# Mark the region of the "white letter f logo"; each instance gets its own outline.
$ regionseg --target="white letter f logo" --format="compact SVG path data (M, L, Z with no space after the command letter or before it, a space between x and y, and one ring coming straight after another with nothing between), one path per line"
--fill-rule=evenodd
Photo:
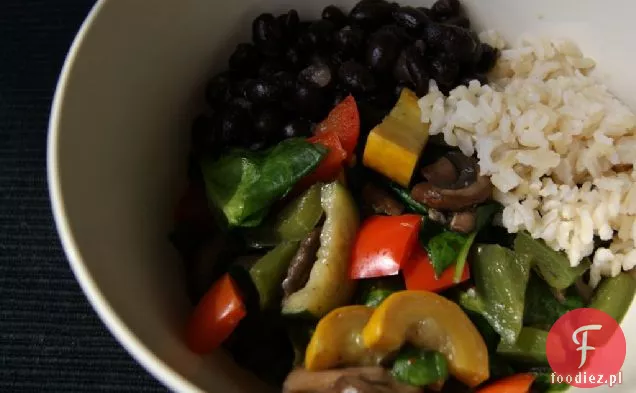
M587 357L587 350L595 350L595 348L591 346L587 346L587 338L589 330L601 330L602 325L587 325L581 327L574 331L572 335L572 339L575 344L581 344L581 346L577 348L577 351L581 351L581 362L578 368L582 368L586 361ZM577 334L583 331L582 338L582 343L577 338Z

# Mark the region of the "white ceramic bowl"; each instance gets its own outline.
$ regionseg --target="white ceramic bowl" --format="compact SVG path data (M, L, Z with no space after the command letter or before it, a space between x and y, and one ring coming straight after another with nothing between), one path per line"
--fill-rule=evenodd
M202 359L186 349L179 334L191 308L186 298L179 258L167 240L174 205L183 187L190 121L202 103L202 88L207 78L224 67L234 44L249 38L251 20L262 11L281 12L294 6L304 16L316 16L328 2L280 0L236 0L225 2L209 0L99 0L79 32L63 68L51 115L48 155L49 184L56 223L73 270L89 300L115 337L147 370L175 392L252 392L257 381L248 373L237 368L222 352ZM473 21L477 26L497 29L510 39L526 31L565 36L577 40L586 54L595 58L611 89L631 106L636 108L633 38L636 34L633 16L636 4L628 0L545 0L523 1L501 0L463 0ZM630 312L623 325L628 337L628 356L624 368L624 384L607 391L620 392L634 391L636 375L626 372L636 367L636 312ZM334 3L349 9L354 1L338 0ZM408 0L403 3L421 4L431 1Z

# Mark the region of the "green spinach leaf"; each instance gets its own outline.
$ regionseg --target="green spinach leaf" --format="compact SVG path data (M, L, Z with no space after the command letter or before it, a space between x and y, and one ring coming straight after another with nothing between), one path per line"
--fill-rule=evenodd
M262 152L254 152L238 148L215 160L202 160L201 165L209 201L223 212L230 226L238 226L251 227L259 225L268 212L270 206L290 190L296 182L316 168L327 152L326 148L317 144L312 144L301 138L292 138L282 142L272 148Z
M420 349L412 347L406 347L399 352L392 368L392 374L397 380L410 385L422 387L427 385L446 380L448 376L448 368L447 361L441 353L434 351Z

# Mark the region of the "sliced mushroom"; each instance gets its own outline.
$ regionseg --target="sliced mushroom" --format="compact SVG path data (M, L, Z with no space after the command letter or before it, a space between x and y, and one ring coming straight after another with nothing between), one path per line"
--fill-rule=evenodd
M364 201L376 214L397 215L402 214L405 208L404 205L391 196L388 192L368 182L362 189L362 196Z
M431 208L443 210L460 211L488 200L492 195L492 184L487 176L478 176L479 170L477 162L474 158L465 156L458 152L451 152L423 170L428 173L425 177L428 181L417 184L410 192L413 198ZM447 172L449 161L455 170L456 177L453 183L445 183L442 179L450 179Z
M476 210L467 210L453 213L449 226L452 231L463 233L468 233L472 232L475 228L476 222Z
M288 269L286 278L282 281L282 286L285 298L286 297L304 287L309 279L311 270L316 260L316 255L320 245L320 239L321 227L318 227L309 233L305 239L301 242L297 251L291 261Z
M288 375L283 386L283 393L375 393L387 393L391 392L400 393L420 393L422 389L396 382L387 370L381 367L356 367L315 372L308 371L304 369L295 369Z
M422 176L430 183L434 184L440 187L447 187L453 184L457 181L458 176L456 168L452 161L446 157L442 157L433 163L422 168L421 171Z
M446 215L442 212L438 210L430 208L428 210L428 215L429 219L440 224L444 225L448 222Z

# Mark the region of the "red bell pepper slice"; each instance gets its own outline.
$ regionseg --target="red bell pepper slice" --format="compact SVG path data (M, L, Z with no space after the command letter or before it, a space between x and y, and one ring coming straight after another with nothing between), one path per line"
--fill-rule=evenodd
M246 309L238 288L233 279L227 273L217 281L212 286L199 302L192 315L186 330L186 340L189 348L193 351L200 354L207 353L217 348L232 333L239 323L246 315Z
M520 374L517 374L501 379L490 384L485 387L478 390L477 393L529 393L533 382L534 382L535 376L529 373L524 373Z
M342 168L344 162L347 156L346 152L343 148L337 135L333 132L328 132L309 138L308 141L321 144L329 149L327 154L320 163L316 169L299 181L297 186L297 190L303 190L317 182L329 182L337 178Z
M327 118L317 125L315 132L316 136L325 133L334 132L338 137L342 146L347 153L348 157L352 157L358 142L360 131L360 118L356 102L352 95L350 95L339 103L329 114Z
M455 264L449 267L437 278L428 254L422 247L416 245L411 257L403 268L403 274L407 290L425 290L433 292L439 292L449 288L457 284L453 280L455 272ZM467 264L465 263L461 277L459 282L464 282L470 278L470 272Z
M352 253L350 271L350 278L355 279L380 277L396 275L404 264L410 257L417 239L422 217L418 215L410 215L396 216L373 216L364 221L358 232Z

